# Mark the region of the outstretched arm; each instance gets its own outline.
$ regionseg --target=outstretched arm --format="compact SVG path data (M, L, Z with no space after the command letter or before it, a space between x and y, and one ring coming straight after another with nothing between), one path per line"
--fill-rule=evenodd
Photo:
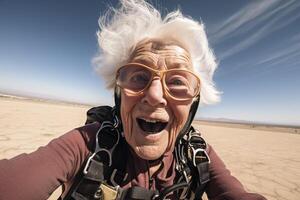
M47 145L30 154L22 154L13 158L8 160L6 159L0 161L0 199L8 199L13 200L18 199L31 200L35 200L47 199L56 188L63 184L71 181L88 155L89 151L88 147L92 144L92 138L95 134L97 128L97 124L92 124L90 125L73 130L58 138L53 140Z

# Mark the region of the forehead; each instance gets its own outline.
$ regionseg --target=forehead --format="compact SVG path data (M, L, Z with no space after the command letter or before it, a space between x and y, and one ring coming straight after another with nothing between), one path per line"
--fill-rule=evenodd
M158 69L163 68L167 69L176 68L183 68L192 69L192 64L190 55L187 50L182 47L174 42L170 42L168 43L160 41L155 41L151 40L153 41L148 41L142 42L137 45L130 58L130 62L136 62L141 63L153 68Z

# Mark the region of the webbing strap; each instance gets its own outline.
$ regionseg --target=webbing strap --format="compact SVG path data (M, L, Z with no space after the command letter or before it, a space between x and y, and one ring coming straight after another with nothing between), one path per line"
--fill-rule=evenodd
M207 162L202 162L204 163L199 163L197 166L198 173L199 177L199 184L202 185L206 183L210 180L209 177L209 163Z
M180 165L176 168L180 174L181 173L189 185L189 189L186 194L190 199L193 192L196 200L201 198L205 190L205 186L209 180L209 167L210 159L206 151L207 145L205 141L201 136L202 135L191 126L188 133L183 137L181 141L178 142L175 148L175 154L176 162ZM192 176L192 179L188 178Z
M72 192L71 197L73 197L69 199L82 200L80 199L89 200L98 199L94 197L99 187L99 183L94 181L89 180L85 178L83 178L80 182L77 188Z
M135 187L132 187L122 191L121 199L128 200L126 199L135 200L151 200L157 198L159 195L157 190L149 190L145 188L137 186L133 186Z
M104 174L107 174L110 170L111 172L110 168L102 164L104 163L100 162L99 162L91 158L90 163L87 173L88 172L84 177L90 180L92 180L100 182L104 180L105 179Z
M203 194L205 190L206 185L209 181L210 180L209 175L209 162L207 161L205 162L204 162L197 164L197 170L199 179L198 182L197 187L195 191L195 199L201 199Z

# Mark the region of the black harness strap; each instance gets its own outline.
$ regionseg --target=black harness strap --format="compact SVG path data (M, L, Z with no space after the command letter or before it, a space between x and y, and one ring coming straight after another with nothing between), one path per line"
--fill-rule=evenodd
M89 169L85 175L85 178L91 180L100 182L101 181L105 180L104 174L107 174L111 172L110 168L105 165L101 162L98 161L94 159L93 158L90 162Z
M73 191L76 191L78 187L78 186L81 182L81 179L82 181L84 175L83 174L83 169L85 165L86 161L84 163L79 170L79 173L77 173L74 179L73 183L71 187L63 199L62 196L57 200L69 200L73 199L72 196ZM78 194L76 198L77 199L82 200L80 199L84 199L84 196L83 196L79 194Z
M201 199L202 196L205 190L205 188L210 179L209 174L209 168L210 160L208 155L206 151L207 147L207 145L205 141L200 135L201 134L195 131L190 137L190 147L192 148L193 154L193 165L196 166L197 175L195 176L198 178L197 185L195 192L195 199Z
M183 137L181 139L177 144L175 148L176 168L179 174L184 177L177 181L181 183L184 179L188 185L188 189L185 195L181 194L181 198L192 198L194 193L194 199L201 199L202 196L205 190L206 185L209 180L209 166L210 160L208 155L206 151L207 146L205 140L202 138L200 133L198 132L191 126L189 132Z
M157 190L149 190L145 188L137 186L133 186L133 187L126 189L122 191L121 199L128 200L126 199L135 200L157 200L159 195Z
M87 118L86 124L93 123L96 121L100 123L101 126L97 133L96 140L96 145L95 152L89 156L79 173L77 174L73 184L64 199L69 200L83 200L102 199L100 184L117 185L125 181L128 175L124 171L126 168L126 158L128 149L124 140L120 135L120 131L116 131L117 123L113 116L113 109L108 106L102 106L100 107L92 108L87 113L88 117ZM106 148L113 147L110 153ZM111 159L112 157L117 159Z

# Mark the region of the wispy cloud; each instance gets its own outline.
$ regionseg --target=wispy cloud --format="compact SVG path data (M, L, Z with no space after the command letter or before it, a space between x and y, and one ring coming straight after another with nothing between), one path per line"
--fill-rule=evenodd
M263 54L259 57L255 57L255 59L243 65L239 63L235 66L235 70L247 67L249 72L250 69L255 71L252 71L252 76L258 77L267 76L265 75L278 70L278 67L282 69L286 72L290 72L297 73L299 72L300 54L300 37L297 33L296 35L290 38L286 38L280 43L276 45L274 49Z
M297 41L292 44L291 44L285 48L281 48L271 53L267 56L264 56L264 58L256 62L255 65L259 65L268 64L268 66L271 66L286 62L291 60L294 58L299 58L300 54L300 37ZM290 41L292 41L291 39Z
M218 59L225 59L251 46L259 41L271 33L276 31L282 29L296 20L300 18L300 13L294 14L296 13L290 14L300 7L300 2L293 0L289 1L271 0L269 1L256 1L247 5L227 19L212 27L210 35L210 41L215 44L219 44L235 37L239 37L242 38L242 42L238 41L229 47L226 52L222 52Z
M213 42L218 42L225 39L231 35L233 33L241 30L241 27L255 19L260 16L264 13L271 7L275 5L280 1L278 0L272 0L270 1L260 1L248 4L243 8L242 9L235 13L227 19L215 25L212 29L211 37L210 37Z
M299 42L300 40L300 32L297 34L296 34L289 39L293 42Z
M257 41L262 38L265 33L271 25L266 26L262 27L253 34L249 36L245 39L231 46L228 50L223 52L219 55L219 59L222 60L223 60L243 50L252 45Z

